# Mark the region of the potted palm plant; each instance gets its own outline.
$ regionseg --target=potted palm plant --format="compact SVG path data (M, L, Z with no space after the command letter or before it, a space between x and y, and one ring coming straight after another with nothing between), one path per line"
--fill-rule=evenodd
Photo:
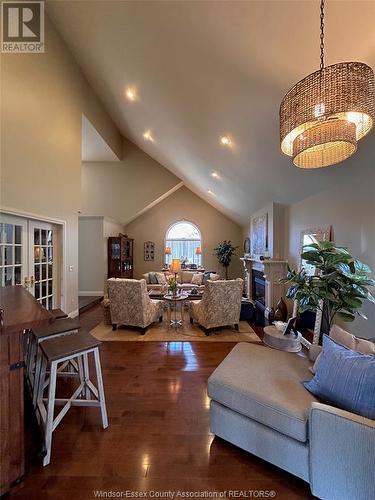
M371 287L375 286L375 280L370 278L371 271L370 267L358 260L354 259L346 247L337 246L332 242L325 241L304 246L300 258L316 268L315 275L308 275L304 268L297 271L288 267L287 277L280 281L290 285L287 293L287 297L296 301L298 306L298 312L311 311L321 311L323 328L328 333L336 316L345 321L352 321L358 316L367 319L361 310L364 301L368 300L375 304L375 299L371 291Z
M225 240L219 244L214 250L214 254L217 258L219 262L225 269L225 279L228 279L228 269L231 262L233 256L236 255L236 250L239 246L233 246L230 240Z

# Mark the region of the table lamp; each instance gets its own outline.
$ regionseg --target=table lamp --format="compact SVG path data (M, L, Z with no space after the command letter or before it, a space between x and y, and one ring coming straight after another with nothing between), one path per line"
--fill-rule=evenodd
M202 254L202 252L201 247L197 247L195 251L195 254L198 256ZM199 257L197 260L197 264L199 261Z
M172 254L172 252L171 247L166 247L165 250L165 255L167 256ZM169 264L168 263L168 258L166 259L165 268L168 268Z
M181 270L181 263L180 259L172 259L172 261L170 269L175 275L175 280L177 277L177 272L178 274Z

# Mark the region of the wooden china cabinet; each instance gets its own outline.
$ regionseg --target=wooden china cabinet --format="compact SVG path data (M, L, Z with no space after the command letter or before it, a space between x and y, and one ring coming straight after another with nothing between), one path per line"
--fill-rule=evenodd
M108 278L133 278L133 248L134 240L125 236L120 235L117 237L108 237Z

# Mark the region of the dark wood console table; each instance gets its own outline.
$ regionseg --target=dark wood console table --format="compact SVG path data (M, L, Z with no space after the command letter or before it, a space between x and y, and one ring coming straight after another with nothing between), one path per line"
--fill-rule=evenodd
M24 372L23 331L54 321L54 316L36 301L34 297L21 286L9 286L0 288L0 318L1 322L0 341L0 467L1 471L0 478L0 496L8 492L12 484L20 480L24 474Z

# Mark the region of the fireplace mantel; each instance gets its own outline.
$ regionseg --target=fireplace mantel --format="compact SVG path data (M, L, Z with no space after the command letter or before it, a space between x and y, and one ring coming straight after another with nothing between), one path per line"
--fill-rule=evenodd
M245 271L246 293L248 299L254 302L254 298L252 295L252 274L254 270L263 272L265 283L265 309L264 313L267 320L271 308L275 309L279 299L285 295L285 289L284 284L280 283L280 279L286 276L287 266L287 260L266 259L262 260L245 256L239 259L243 262Z
M276 264L276 265L282 263L287 264L287 261L275 259L268 258L261 260L263 259L259 259L245 256L240 258L241 261L246 261L258 263L263 264L267 264L271 265Z

